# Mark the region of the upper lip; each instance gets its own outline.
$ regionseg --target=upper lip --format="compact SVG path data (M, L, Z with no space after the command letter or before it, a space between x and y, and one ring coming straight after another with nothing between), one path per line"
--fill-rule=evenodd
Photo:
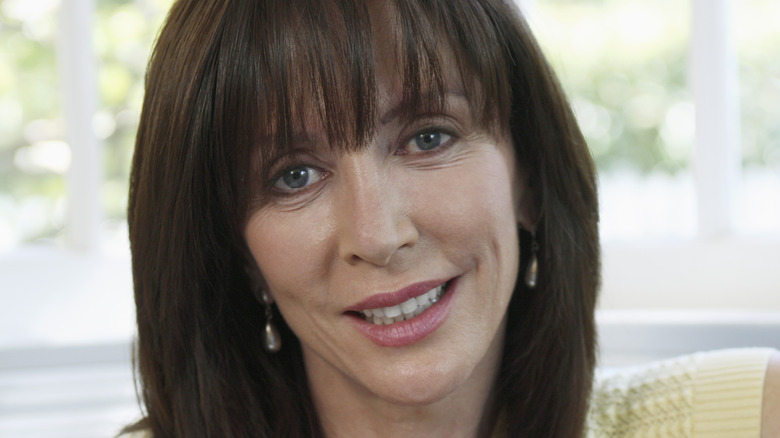
M419 296L438 286L442 285L449 280L431 280L413 284L394 292L375 294L347 309L347 311L359 312L368 309L372 309L388 307L399 305L411 298Z

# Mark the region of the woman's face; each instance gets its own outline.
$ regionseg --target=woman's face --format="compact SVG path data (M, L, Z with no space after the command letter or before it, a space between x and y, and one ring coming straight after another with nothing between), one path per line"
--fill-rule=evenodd
M295 154L272 166L273 184L268 200L250 214L244 235L259 270L261 281L275 300L284 319L301 342L308 377L313 386L332 386L363 397L376 397L394 403L418 405L438 401L472 380L494 371L501 354L505 313L516 281L519 259L517 223L526 219L518 214L528 192L517 169L509 133L488 133L479 127L457 80L450 80L442 113L421 115L409 121L401 120L401 92L392 68L377 67L380 101L375 136L358 152L341 152L329 146L320 127L313 123L296 137Z

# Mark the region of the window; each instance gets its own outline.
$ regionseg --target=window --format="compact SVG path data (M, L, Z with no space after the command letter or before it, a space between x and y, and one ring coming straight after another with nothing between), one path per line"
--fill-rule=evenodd
M38 1L6 0L0 3L0 42L4 48L0 53L0 252L0 349L119 341L127 342L135 329L125 215L130 159L142 101L143 79L150 48L171 0L44 0Z
M641 308L780 309L775 288L780 278L775 272L780 248L780 168L778 161L780 118L780 66L777 55L780 31L768 21L778 13L779 3L768 0L731 1L727 0L535 0L523 2L529 12L530 21L566 89L599 168L602 213L603 269L602 309Z
M0 252L30 243L52 242L72 248L121 250L127 245L124 224L130 158L142 101L144 73L151 45L171 0L47 0L36 1L6 0L0 6L3 24L0 28L0 40L7 49L2 52L0 72L0 153L3 157L0 180Z
M758 0L734 2L694 2L634 0L583 1L539 0L533 3L532 23L571 96L574 107L598 165L601 177L603 229L605 241L643 239L654 237L688 239L719 234L780 234L780 175L777 171L780 87L777 58L772 56L780 46L780 32L766 20L780 8L776 2Z
M744 178L740 228L750 233L775 234L780 230L780 27L771 24L772 18L780 16L780 2L769 0L741 0L734 3L735 39L739 75L742 166Z
M2 19L0 38L4 49L0 54L0 153L2 157L0 171L0 249L9 249L19 242L35 240L48 237L61 221L65 191L64 175L67 170L70 154L62 139L64 127L61 115L55 52L56 2L44 1L34 4L21 1L7 1L0 4Z

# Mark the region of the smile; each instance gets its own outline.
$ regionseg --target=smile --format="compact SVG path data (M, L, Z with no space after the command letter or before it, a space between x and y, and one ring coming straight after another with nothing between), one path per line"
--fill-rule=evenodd
M439 300L447 290L447 283L444 283L418 296L409 299L399 305L370 309L366 309L359 312L367 322L377 325L385 325L407 320L415 317L421 314Z

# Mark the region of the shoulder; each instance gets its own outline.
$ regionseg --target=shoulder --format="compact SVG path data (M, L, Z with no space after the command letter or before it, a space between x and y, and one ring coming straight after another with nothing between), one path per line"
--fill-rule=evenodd
M776 437L780 436L780 352L775 351L771 357L767 368L764 386L764 390L762 412L762 437Z
M651 435L654 431L647 428L657 427L657 436L687 436L684 432L688 427L690 408L692 404L690 388L693 384L696 366L694 356L686 356L639 366L601 370L597 373L594 383L587 420L588 437L617 436L634 436Z
M679 357L638 367L610 370L599 373L595 379L588 421L589 436L617 436L653 433L663 436L690 436L694 428L708 436L706 431L741 430L748 436L759 436L761 425L762 396L767 363L775 350L754 348L725 350Z

